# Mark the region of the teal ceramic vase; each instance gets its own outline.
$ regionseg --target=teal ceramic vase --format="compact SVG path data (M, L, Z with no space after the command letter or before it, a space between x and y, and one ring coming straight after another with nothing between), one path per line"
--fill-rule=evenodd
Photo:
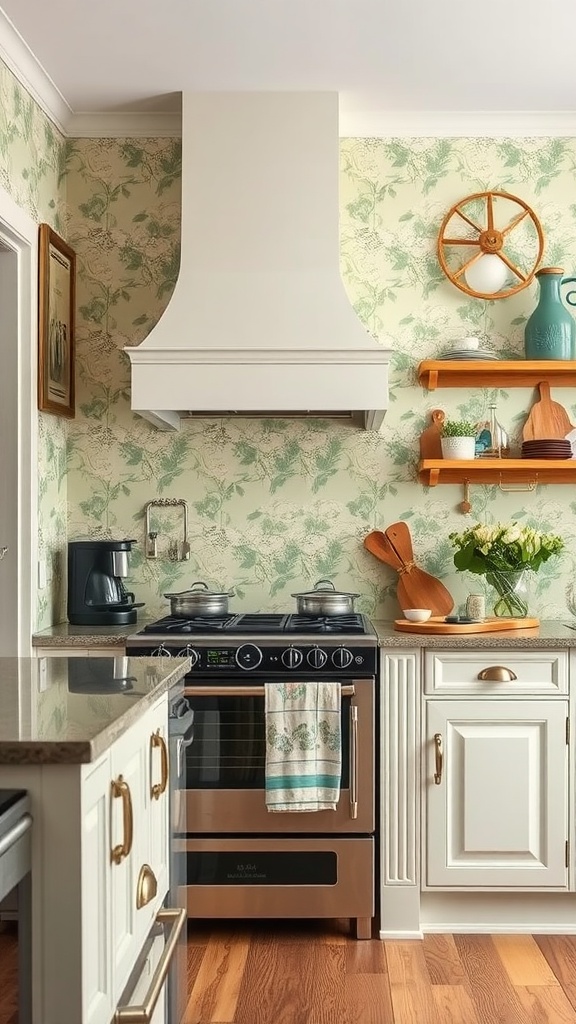
M576 358L576 322L562 300L560 289L561 285L576 281L575 277L563 278L563 268L547 267L539 270L536 274L539 284L539 295L538 304L528 319L525 326L525 357L530 360L568 360ZM576 305L572 300L573 291L566 296L566 300L571 305Z

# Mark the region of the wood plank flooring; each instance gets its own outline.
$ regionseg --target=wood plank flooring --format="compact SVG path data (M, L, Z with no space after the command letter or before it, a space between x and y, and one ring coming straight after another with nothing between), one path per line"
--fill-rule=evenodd
M189 999L183 1024L576 1024L576 936L482 935L428 935L421 941L357 941L349 936L347 921L309 922L197 922L188 927L188 977ZM18 1024L17 1005L16 931L14 925L0 925L0 1024Z

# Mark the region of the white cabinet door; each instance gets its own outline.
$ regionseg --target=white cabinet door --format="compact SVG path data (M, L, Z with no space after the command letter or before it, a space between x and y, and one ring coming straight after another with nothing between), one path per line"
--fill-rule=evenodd
M566 846L568 798L567 702L550 700L462 701L429 700L427 704L424 761L426 768L426 861L424 875L428 887L511 888L567 888Z
M114 1006L111 957L110 894L110 759L107 754L89 773L87 765L82 784L81 803L82 807L81 902L82 965L82 1000L83 1006L82 1021L86 1024L100 1024L111 1019Z
M157 708L149 721L148 740L150 755L150 774L146 794L150 833L150 863L157 880L159 893L163 899L168 890L169 884L169 781L170 771L176 770L176 766L170 765L168 750L168 709L167 700Z
M110 870L111 876L111 942L115 992L119 995L134 965L145 930L138 920L136 901L138 875L143 864L147 862L147 839L148 831L146 817L145 786L149 774L146 735L142 727L146 716L116 741L111 749L111 780L110 784L111 802Z
M168 865L169 843L168 820L168 762L162 763L162 743L151 744L152 735L167 743L168 713L168 698L165 694L132 728L113 745L111 752L112 785L111 832L111 848L123 845L125 834L125 813L132 814L132 844L129 854L111 863L112 937L114 984L116 994L122 989L168 889ZM156 892L145 904L138 906L139 879L151 870L156 881ZM152 795L152 785L165 786L157 801Z

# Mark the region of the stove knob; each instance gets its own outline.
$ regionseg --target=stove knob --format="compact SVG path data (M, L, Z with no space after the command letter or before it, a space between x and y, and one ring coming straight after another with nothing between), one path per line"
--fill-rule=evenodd
M190 659L191 663L191 667L196 666L199 660L199 653L189 645L186 645L186 647L179 651L177 657L186 657Z
M167 648L166 648L164 644L160 644L160 646L152 651L151 657L164 657L168 658L172 657L171 651Z
M242 645L236 650L235 657L236 663L239 668L248 671L256 669L261 664L263 656L261 651L255 644L247 643Z
M338 647L332 654L332 662L335 667L339 669L344 669L350 666L353 660L353 656L351 652L344 647Z
M291 646L282 653L281 658L282 664L287 668L294 669L300 666L303 660L303 655L301 651Z
M328 657L325 651L317 647L313 647L307 654L307 661L310 666L317 669L323 668L326 664Z

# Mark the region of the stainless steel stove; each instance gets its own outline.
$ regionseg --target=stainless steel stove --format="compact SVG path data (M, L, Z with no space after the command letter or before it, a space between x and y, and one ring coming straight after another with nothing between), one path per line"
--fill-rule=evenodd
M185 656L191 658L193 668L208 673L236 672L289 673L333 673L335 669L340 673L376 675L377 636L368 618L361 614L319 616L255 613L219 616L198 616L188 619L168 616L148 625L127 639L127 654L153 656Z
M164 617L127 638L128 656L189 656L193 665L185 680L184 693L194 713L193 737L186 747L186 821L180 829L181 851L186 864L189 917L319 917L355 919L358 938L370 938L374 906L375 784L374 780L377 658L377 636L368 618L361 614L321 616L258 613L187 618ZM335 810L270 814L265 806L265 687L272 682L317 680L340 683L341 701L342 770L339 799Z

